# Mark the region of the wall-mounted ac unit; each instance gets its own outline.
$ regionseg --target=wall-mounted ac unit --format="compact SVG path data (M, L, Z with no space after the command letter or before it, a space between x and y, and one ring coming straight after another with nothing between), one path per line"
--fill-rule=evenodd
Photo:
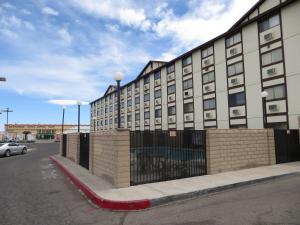
M237 53L237 49L236 48L232 48L231 50L230 48L230 55L235 55Z
M145 120L145 125L149 125L149 124L148 120Z
M156 124L160 124L161 123L160 119L157 119L155 120Z
M137 105L139 104L135 105L135 110L139 110L139 105Z
M149 106L149 102L145 102L144 105L145 108L148 108Z
M173 101L174 99L174 97L173 96L169 96L168 99L169 101Z
M139 93L140 89L139 91L139 88L136 88L135 91L135 93Z
M269 105L268 107L270 111L278 111L278 106L275 104L271 104L273 105Z
M187 74L191 72L190 68L184 68L183 71L184 74Z
M239 115L240 113L241 112L237 109L233 109L232 112L234 115Z
M174 118L172 117L169 118L169 123L170 123L174 122Z
M130 97L132 93L130 91L129 93L128 91L127 96Z
M124 113L124 109L121 109L121 113Z
M269 41L273 39L273 34L271 33L266 34L264 35L264 39L265 41Z
M170 75L168 75L168 81L170 81L174 79L174 75L172 74Z
M145 84L147 85L144 85L144 90L149 90L149 84Z
M135 123L136 126L139 126L139 122L137 120Z
M185 98L186 97L191 97L192 96L191 93L192 92L186 91L184 93Z
M155 85L160 85L160 80L155 80Z
M191 121L192 119L193 118L189 115L186 115L185 118L186 121Z
M157 105L161 103L160 102L157 98L155 101L156 106Z
M276 69L275 68L271 68L266 71L268 75L274 75L276 73Z
M238 79L236 78L232 78L234 79L230 79L232 80L230 81L232 85L234 85L238 84Z
M210 64L210 60L209 59L205 59L207 60L204 60L204 65L209 65Z
M131 107L128 107L127 110L129 112L131 112L132 108L131 110Z
M210 86L205 86L204 89L206 91L210 91L211 90Z
M205 117L207 118L211 118L211 113L205 113Z

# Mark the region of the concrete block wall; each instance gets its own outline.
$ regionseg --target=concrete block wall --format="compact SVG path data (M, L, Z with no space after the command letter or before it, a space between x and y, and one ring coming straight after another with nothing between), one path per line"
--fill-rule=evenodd
M223 172L268 165L272 165L276 163L275 150L274 133L272 129L212 129L207 131L207 166L208 174L214 174Z
M107 180L112 183L116 187L126 187L130 186L130 138L128 129L116 129L114 130L102 131L98 132L90 133L90 171L94 174Z
M78 164L79 164L80 144L80 138L78 133L73 133L75 134L68 134L67 137L67 142L66 157L72 161Z

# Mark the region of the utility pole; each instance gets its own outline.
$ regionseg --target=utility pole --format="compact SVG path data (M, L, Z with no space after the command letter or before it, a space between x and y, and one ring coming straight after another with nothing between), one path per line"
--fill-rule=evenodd
M9 117L8 116L10 112L12 112L14 111L8 108L7 108L4 110L1 111L6 113L6 123L8 129L8 119Z

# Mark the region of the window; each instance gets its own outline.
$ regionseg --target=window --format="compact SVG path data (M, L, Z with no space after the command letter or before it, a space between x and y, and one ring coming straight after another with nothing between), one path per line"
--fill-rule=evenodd
M150 83L150 76L148 76L144 78L144 85Z
M107 125L108 121L106 119L105 121L105 125Z
M140 86L140 82L136 82L135 84L135 88L139 88Z
M175 65L173 64L167 67L167 72L168 74L174 72L175 70Z
M112 124L113 122L113 120L111 119L109 119L109 124Z
M155 118L157 118L161 117L161 109L156 109L155 112Z
M191 64L192 62L192 57L190 56L187 57L182 60L182 67L184 67Z
M175 93L176 91L175 83L174 85L168 86L168 90L167 91L168 95L171 94Z
M132 91L132 86L128 86L127 89L128 92Z
M246 101L245 97L245 93L243 92L238 93L229 95L229 106L232 107L243 105L245 105L245 101Z
M132 116L130 115L127 116L127 121L130 122L132 121Z
M131 99L127 101L127 107L131 107L132 105L132 100Z
M274 100L278 99L285 98L285 86L283 85L279 85L281 86L277 86L265 89L265 92L266 90L268 92L268 96L267 96L266 100Z
M193 87L193 80L191 79L187 79L189 80L184 80L183 83L183 90L189 89Z
M275 15L263 21L259 24L259 31L262 32L266 31L267 30L280 24L280 21L278 13L277 15Z
M113 107L111 105L109 108L109 112L112 112L113 111Z
M203 75L203 82L204 84L207 83L211 82L215 80L214 72L210 72L208 73Z
M154 94L154 98L160 98L161 96L161 89L157 90L155 90Z
M105 113L109 112L108 111L108 108L105 108Z
M140 119L140 115L141 114L137 113L135 115L135 121L139 121Z
M212 47L207 48L202 51L202 58L204 58L213 54L213 46L210 46Z
M124 101L120 103L121 109L123 109L125 105Z
M135 104L139 104L140 102L140 97L135 97Z
M144 96L144 102L149 101L150 101L150 93L146 94Z
M188 103L184 104L184 113L192 113L194 110L192 101L191 103Z
M175 106L171 106L169 107L168 108L168 116L171 116L176 114L176 107Z
M215 99L210 99L208 100L204 100L204 110L216 109L214 108L216 108Z
M226 47L229 47L240 42L241 42L241 33L238 33L226 39Z
M242 73L243 71L243 64L242 62L238 62L238 63L233 64L229 66L228 67L228 76L231 76Z
M146 111L148 112L144 112L144 119L149 119L150 117L150 111Z
M156 80L161 78L161 76L160 71L158 71L154 73L154 79Z
M266 53L262 55L262 64L263 66L274 63L282 61L283 58L282 53L282 49L280 48L275 50L274 50L270 52Z

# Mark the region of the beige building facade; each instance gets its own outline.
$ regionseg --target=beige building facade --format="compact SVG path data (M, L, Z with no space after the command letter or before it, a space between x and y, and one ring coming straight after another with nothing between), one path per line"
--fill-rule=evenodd
M121 87L121 126L133 130L178 129L241 128L260 129L264 127L264 118L266 118L266 127L295 129L299 129L298 118L300 111L300 104L298 99L300 95L300 65L298 56L300 51L300 1L294 0L261 0L225 33L203 44L168 62L156 61L150 61L140 73L135 80ZM104 96L91 103L91 131L107 130L117 128L117 94L115 86L109 86ZM268 95L264 101L260 94L265 90Z

